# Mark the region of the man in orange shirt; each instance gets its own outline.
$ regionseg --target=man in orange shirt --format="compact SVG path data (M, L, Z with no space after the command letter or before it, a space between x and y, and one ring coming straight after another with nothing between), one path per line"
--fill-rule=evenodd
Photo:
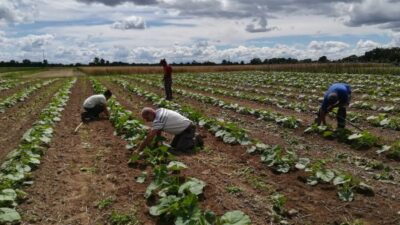
M165 92L166 96L166 100L172 100L172 68L167 62L165 59L162 59L160 62L160 63L163 67L164 72L164 76L163 79Z

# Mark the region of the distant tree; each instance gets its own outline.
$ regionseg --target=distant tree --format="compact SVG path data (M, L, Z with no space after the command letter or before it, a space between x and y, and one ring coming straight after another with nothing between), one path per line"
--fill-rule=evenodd
M310 58L306 59L300 60L301 63L312 63L312 59L308 59Z
M105 61L102 57L100 60L100 64L99 62L100 65L105 65Z
M95 65L99 65L100 61L101 60L97 57L95 57L93 61L94 66Z
M203 62L203 65L214 65L217 63L210 61L207 61Z
M23 65L26 66L31 64L31 61L28 59L24 59L22 62Z
M351 56L346 57L340 60L342 62L357 62L359 61L359 57L355 55L351 55Z
M318 60L319 63L324 63L329 62L328 58L325 56L321 56Z
M254 58L250 60L250 64L257 65L258 64L262 64L262 60L259 58Z

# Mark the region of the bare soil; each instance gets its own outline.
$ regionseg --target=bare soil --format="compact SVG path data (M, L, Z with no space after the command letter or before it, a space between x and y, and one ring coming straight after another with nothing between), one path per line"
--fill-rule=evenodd
M191 169L189 173L211 184L211 194L213 188L217 188L213 197L204 199L203 205L213 207L219 213L220 209L214 204L222 204L214 199L223 199L224 208L235 206L250 215L254 224L268 224L270 217L258 211L263 209L257 206L256 195L231 200L221 188L230 184L236 185L243 188L245 193L258 193L263 196L264 202L268 202L269 195L276 191L284 194L288 200L287 208L299 210L299 214L289 220L294 224L335 224L335 222L350 221L357 218L369 224L393 224L400 218L396 215L400 208L399 199L395 193L399 192L398 186L379 184L375 187L376 195L372 197L357 195L355 201L347 203L339 200L336 195L336 188L330 185L319 185L315 187L309 186L297 178L304 176L303 172L296 171L288 174L276 174L262 165L258 156L246 154L244 147L227 145L215 138L203 129L199 129L200 134L207 135L205 143L207 151L201 152L194 156L180 156L179 159L189 165ZM114 84L106 83L108 87L112 89L119 99L122 99L121 103L137 113L142 106L152 105L141 97L131 94ZM206 113L211 117L218 117L218 111L224 111L215 107L205 106L187 98L182 98L175 96L178 103L188 104ZM263 139L268 144L284 143L286 141L277 136L274 140L272 132L267 130L262 132L268 133L269 140ZM247 129L262 121L246 120L242 115L233 115L241 118ZM328 141L317 142L316 146L323 146ZM344 147L339 145L329 145L333 148ZM265 185L258 186L256 181L261 181ZM252 132L258 132L253 128ZM313 138L310 142L316 142ZM311 154L317 154L314 150ZM145 89L154 90L147 87Z
M134 215L143 224L156 224L147 214L147 210L143 196L146 187L142 184L137 184L133 179L141 172L130 168L127 164L129 153L125 148L126 143L120 138L113 135L114 130L109 120L100 120L83 125L75 136L71 133L80 122L81 105L84 99L93 93L88 81L80 77L72 90L71 97L62 116L61 121L57 124L51 146L42 160L42 164L34 173L34 184L25 190L28 194L28 200L17 208L23 216L23 224L63 224L67 225L86 224L109 224L109 219L112 212ZM111 206L100 210L97 203L108 198L113 199Z
M17 147L23 135L32 125L38 118L41 111L50 101L52 97L58 90L62 86L62 81L56 81L56 82L48 86L42 88L34 93L27 99L23 102L19 102L15 105L10 108L6 109L5 113L0 114L0 130L3 131L0 135L0 146L3 146L0 150L0 161L3 161L4 157L12 150Z

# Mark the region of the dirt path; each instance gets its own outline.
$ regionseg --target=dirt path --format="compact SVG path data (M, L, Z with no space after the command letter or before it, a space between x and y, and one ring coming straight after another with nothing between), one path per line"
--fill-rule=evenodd
M0 114L0 130L5 132L0 133L0 146L3 146L0 150L0 162L2 162L4 158L10 151L18 146L20 140L23 135L32 125L32 123L36 121L41 111L50 101L52 97L58 90L64 82L60 80L48 86L42 88L34 93L27 99L23 102L19 102L15 105L8 109L7 109L5 113Z
M226 145L212 136L204 129L200 129L200 133L208 136L206 140L206 148L210 151L202 152L194 156L183 156L178 158L190 166L191 170L189 174L198 177L211 184L211 198L206 198L204 205L211 206L217 204L227 208L233 206L243 210L252 217L254 224L267 224L268 219L263 210L268 202L269 195L274 191L282 192L288 199L288 208L298 209L300 214L291 219L292 224L324 224L331 223L359 218L372 224L391 224L396 218L396 213L400 207L396 196L391 196L387 193L395 194L397 189L390 187L385 187L374 197L357 196L355 202L347 203L337 200L335 188L329 185L321 185L314 187L309 186L298 180L298 176L305 176L300 172L278 175L273 173L260 162L259 156L253 156L245 153L245 147ZM112 89L117 96L124 96L122 103L138 115L140 107L152 105L143 98L127 92L117 85L107 82L107 86ZM244 192L250 194L237 197L231 201L224 187L231 185L243 188ZM204 106L207 113L212 115L217 112L209 106ZM203 107L203 105L184 99L183 103ZM259 196L264 203L260 205ZM264 185L259 186L258 180ZM214 206L217 211L222 209ZM386 210L381 210L383 205ZM254 126L254 123L248 125Z
M42 164L34 174L34 184L26 189L29 199L18 207L23 217L24 224L63 224L67 225L86 224L107 224L112 212L134 215L144 224L156 224L148 217L143 196L145 187L134 182L134 178L140 172L126 166L129 154L125 147L126 143L112 134L114 130L110 122L106 120L93 122L83 126L76 135L70 134L80 121L81 104L86 97L93 93L88 81L80 77L72 90L71 97L67 105L60 122L56 127L54 136L50 147L43 159ZM110 207L102 210L97 207L98 202L108 198L112 199Z

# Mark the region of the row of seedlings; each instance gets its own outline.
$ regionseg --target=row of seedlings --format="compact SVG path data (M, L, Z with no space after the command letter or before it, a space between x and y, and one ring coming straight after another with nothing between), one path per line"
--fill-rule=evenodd
M310 185L315 185L319 183L330 183L338 188L338 195L341 200L346 201L352 201L354 198L354 191L358 192L365 195L374 195L372 188L348 172L330 169L326 165L327 161L321 160L316 160L313 162L308 158L300 158L290 149L285 149L280 146L270 146L259 141L250 139L245 132L247 138L246 142L237 142L233 143L245 145L247 146L247 152L253 154L257 153L261 155L261 161L268 167L274 171L280 173L287 173L296 170L305 170L310 176L304 181ZM200 126L204 126L206 128L217 137L219 132L229 134L229 129L222 130L215 132L216 131L213 127L209 127L205 121L212 123L217 120L208 117L194 110L187 106L183 107L176 103L166 100L155 94L144 90L138 87L134 86L123 80L117 79L115 82L134 94L145 97L149 101L158 106L168 108L174 110L179 111ZM223 138L222 139L225 143L232 144Z
M8 97L0 102L0 113L4 113L6 109L11 107L19 102L22 102L26 100L31 94L37 90L50 84L56 81L58 79L51 79L53 80L49 80L34 84Z
M9 223L13 223L22 219L15 208L19 203L25 199L27 194L21 190L24 186L33 184L31 172L40 164L41 158L49 146L54 131L53 128L56 122L60 121L61 114L69 98L70 90L76 81L75 79L73 80L68 80L64 86L56 93L47 107L43 109L38 119L29 130L25 132L18 147L7 155L6 159L0 168L0 224Z
M152 174L148 176L145 171L137 178L137 182L143 183L147 177L153 177L145 193L145 198L153 204L149 209L149 213L153 216L158 217L169 224L184 225L182 224L227 225L231 225L240 224L247 225L251 224L251 220L247 215L240 211L230 211L219 217L209 210L203 211L200 207L200 202L206 183L196 178L184 176L181 172L188 168L185 164L175 160L175 157L169 153L168 146L164 145L161 139L156 139L151 146L146 148L140 153L135 153L129 161L132 166L140 164L152 167ZM138 120L132 118L131 112L125 109L113 98L109 100L108 106L110 113L110 120L114 124L117 134L122 136L128 142L130 147L134 148L145 138L148 128ZM105 89L97 80L91 79L96 93L102 93Z
M242 106L236 103L229 103L215 97L211 97L200 94L187 91L182 89L174 88L174 92L186 97L188 97L199 101L203 103L210 104L226 109L232 110L241 114L247 115L251 115L256 117L259 119L267 121L272 121L283 126L284 127L294 129L301 125L301 120L296 118L293 116L285 116L278 113L266 110L260 109L253 109L248 107ZM160 88L164 87L158 82L153 82L149 80L141 79L133 79L135 80L156 87Z

